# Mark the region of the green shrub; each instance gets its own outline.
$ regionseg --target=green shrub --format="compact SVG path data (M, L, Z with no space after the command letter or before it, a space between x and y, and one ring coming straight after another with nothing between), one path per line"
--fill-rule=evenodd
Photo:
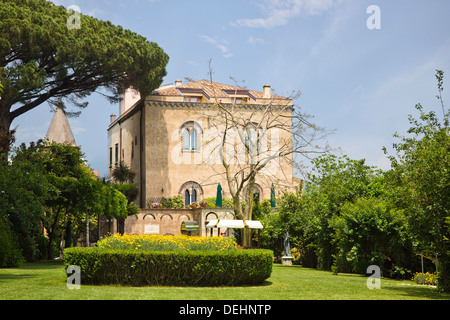
M411 256L411 241L402 237L402 228L403 224L401 212L394 209L390 208L388 204L382 200L377 198L359 198L354 202L346 202L341 209L340 215L332 220L330 224L334 229L335 233L334 237L337 245L336 265L339 269L339 272L352 272L365 274L367 267L371 265L379 265L384 275L394 274L400 275L397 270L405 270L408 265L407 257Z
M2 216L0 214L0 267L16 267L23 263L24 259L20 249L16 240L16 237L9 226L9 222Z
M219 252L209 251L185 251L175 252L167 251L117 250L97 248L67 248L64 252L64 261L66 266L75 265L80 267L82 284L115 284L136 286L151 285L182 286L232 286L260 284L270 277L272 270L272 260L273 252L269 250L236 250Z
M179 209L184 208L184 200L182 196L178 195L179 196L173 196L168 198L162 197L161 201L160 203L163 208L175 209Z
M233 208L234 204L233 205L233 200L230 198L223 198L222 201L222 207L225 208ZM204 201L207 203L207 207L213 208L217 206L215 205L216 201L216 197L207 197L209 198L204 198Z

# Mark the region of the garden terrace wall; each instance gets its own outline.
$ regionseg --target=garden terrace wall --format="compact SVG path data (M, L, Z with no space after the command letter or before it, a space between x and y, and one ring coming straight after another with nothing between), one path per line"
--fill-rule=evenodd
M173 286L227 286L256 285L262 283L271 276L273 251L261 249L255 250L235 250L224 252L198 251L166 252L159 251L125 250L110 250L98 248L69 248L64 251L64 260L66 267L70 265L76 265L80 267L82 284L114 284L134 286L156 285Z
M198 208L196 209L141 209L140 213L135 215L129 216L125 221L124 233L127 234L153 234L152 233L164 235L181 235L181 225L183 221L197 221L200 227L199 236L206 236L206 228L207 221L215 219L233 219L232 208ZM217 230L216 233L221 231Z

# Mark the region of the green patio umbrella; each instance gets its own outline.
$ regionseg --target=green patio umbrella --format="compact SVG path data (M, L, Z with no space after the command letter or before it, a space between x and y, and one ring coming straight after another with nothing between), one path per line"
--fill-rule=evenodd
M216 207L222 207L222 188L219 182L217 189L216 201L215 203Z
M275 189L273 183L271 187L271 192L270 203L272 208L276 207L275 191Z

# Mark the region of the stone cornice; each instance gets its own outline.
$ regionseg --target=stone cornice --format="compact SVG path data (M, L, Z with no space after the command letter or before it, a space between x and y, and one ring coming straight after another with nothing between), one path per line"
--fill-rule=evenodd
M182 102L160 101L153 101L145 100L145 106L151 106L168 108L177 109L189 109L206 110L211 109L218 106L214 103L204 103ZM261 104L250 104L236 105L224 103L223 106L238 107L244 109L264 109L268 107L275 109L281 109L285 108L292 111L294 107L293 105Z
M144 100L139 100L139 101L118 118L109 125L108 130L109 130L117 124L124 121L141 109L144 104L147 107L155 107L175 109L182 110L211 110L218 105L214 103L203 103L183 102L161 101ZM223 103L222 105L232 107L237 107L241 109L262 109L260 110L267 108L268 105L274 109L282 109L284 108L288 111L293 111L294 107L293 105L261 104L251 104L235 105L227 103Z

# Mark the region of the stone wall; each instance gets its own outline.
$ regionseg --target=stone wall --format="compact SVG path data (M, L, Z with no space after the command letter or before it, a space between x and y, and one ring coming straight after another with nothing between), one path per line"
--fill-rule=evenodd
M206 224L211 220L218 219L233 219L233 208L198 208L196 209L141 209L141 213L128 217L125 221L125 234L150 234L173 235L181 235L181 225L183 221L197 221L200 227L199 236L207 236ZM213 235L218 235L216 233L226 231L214 229ZM209 231L207 235L211 235Z

